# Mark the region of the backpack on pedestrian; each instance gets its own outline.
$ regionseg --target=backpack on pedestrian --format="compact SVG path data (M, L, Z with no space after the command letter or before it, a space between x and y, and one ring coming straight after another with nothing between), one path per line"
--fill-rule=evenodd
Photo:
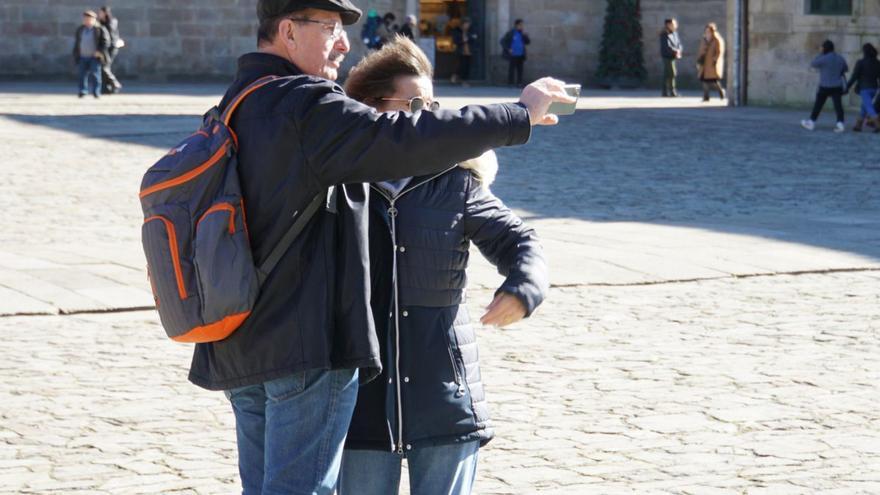
M316 197L297 219L259 267L255 265L248 236L246 211L238 175L237 137L230 124L234 112L247 96L280 77L268 76L252 83L232 99L223 113L216 106L204 116L202 126L172 149L144 174L139 195L145 219L142 228L142 240L147 262L148 276L161 322L168 336L175 341L201 343L223 340L242 325L253 309L261 284L323 201L323 195Z

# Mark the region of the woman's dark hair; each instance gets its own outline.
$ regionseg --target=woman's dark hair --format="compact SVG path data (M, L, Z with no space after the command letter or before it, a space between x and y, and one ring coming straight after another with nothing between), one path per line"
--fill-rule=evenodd
M385 14L383 18L386 22L394 22L396 19L396 15L391 12L389 12Z
M370 105L376 105L382 98L395 93L394 83L396 78L402 76L419 76L431 79L433 75L433 69L429 60L422 50L414 43L406 37L397 35L379 50L370 54L363 59L351 70L345 83L345 90L349 97Z
M877 59L878 55L878 50L870 43L865 43L862 48L863 54L865 58Z
M514 23L514 26L516 26L524 23L523 19L516 19Z
M830 53L835 51L835 47L834 43L830 40L826 39L823 43L822 45L822 49L823 53Z
M104 5L106 6L101 6L99 10L105 14L107 21L111 20L113 18L111 8L112 7Z

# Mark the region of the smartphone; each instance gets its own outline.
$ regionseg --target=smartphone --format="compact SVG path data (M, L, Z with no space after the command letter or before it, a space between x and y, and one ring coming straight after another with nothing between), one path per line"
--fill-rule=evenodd
M558 102L553 102L548 109L548 113L559 115L571 115L575 113L577 101L573 103L569 104ZM581 84L568 84L564 86L564 88L567 94L578 99L581 91Z

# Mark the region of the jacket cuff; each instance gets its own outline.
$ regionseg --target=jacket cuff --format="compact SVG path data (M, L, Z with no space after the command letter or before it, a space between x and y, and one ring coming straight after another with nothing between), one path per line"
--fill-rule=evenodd
M500 293L508 293L518 298L523 304L526 310L526 319L531 315L543 301L546 292L542 290L536 285L528 281L517 283L513 283L506 281L495 293L496 297Z
M525 104L519 103L511 103L503 104L508 114L510 122L510 134L507 146L512 146L526 144L530 139L532 128L529 114Z

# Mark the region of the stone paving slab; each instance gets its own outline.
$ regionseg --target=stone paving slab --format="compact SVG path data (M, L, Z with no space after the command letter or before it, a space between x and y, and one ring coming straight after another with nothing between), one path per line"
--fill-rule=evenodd
M634 287L581 287L557 289L532 319L505 330L479 329L483 374L498 436L483 451L475 494L579 493L740 494L876 493L880 483L880 397L875 386L880 378L880 297L877 290L880 273L859 273L762 277ZM232 412L222 394L201 390L185 382L192 347L167 341L152 311L115 314L1 318L0 398L0 493L212 494L236 492L237 479ZM468 307L475 316L491 298L491 291L471 291Z

